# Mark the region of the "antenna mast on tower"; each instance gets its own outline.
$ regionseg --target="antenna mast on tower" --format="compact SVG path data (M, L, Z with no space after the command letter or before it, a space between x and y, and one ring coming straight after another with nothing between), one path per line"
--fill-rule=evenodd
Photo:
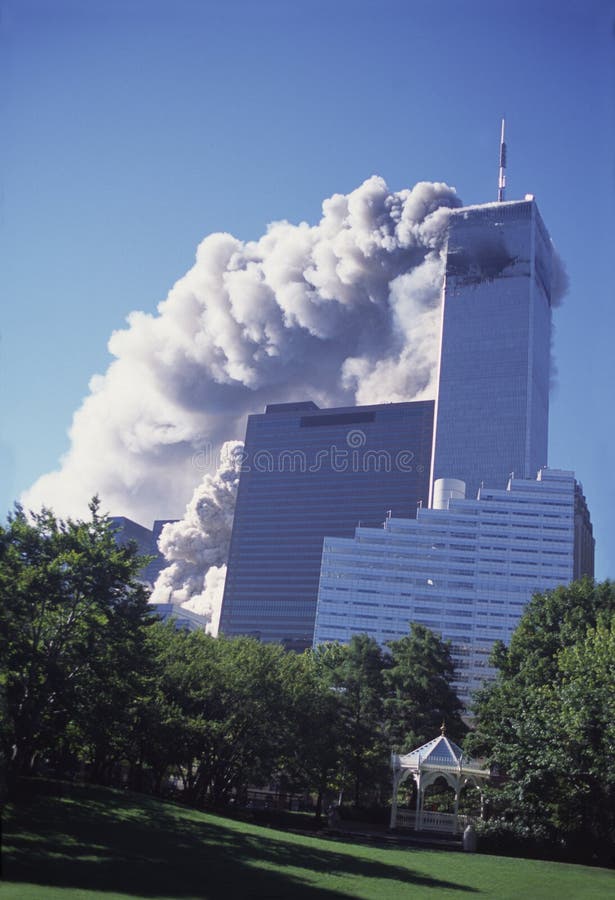
M500 151L499 160L498 196L498 202L504 201L504 197L506 184L506 176L505 172L506 166L506 154L505 131L505 120L503 117L501 125Z

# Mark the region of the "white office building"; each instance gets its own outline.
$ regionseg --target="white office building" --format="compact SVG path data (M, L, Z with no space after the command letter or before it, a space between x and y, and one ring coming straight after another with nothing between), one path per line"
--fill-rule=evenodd
M348 642L353 634L366 633L382 644L408 634L410 622L422 623L451 642L458 675L455 687L465 703L489 673L488 658L495 639L508 643L524 608L534 592L552 589L572 581L575 552L575 498L578 505L580 492L572 472L544 468L535 480L511 478L506 489L480 488L477 499L465 499L465 485L457 479L439 480L434 487L434 508L420 508L416 519L387 518L382 528L357 527L354 539L326 538L324 542L314 644L332 641Z

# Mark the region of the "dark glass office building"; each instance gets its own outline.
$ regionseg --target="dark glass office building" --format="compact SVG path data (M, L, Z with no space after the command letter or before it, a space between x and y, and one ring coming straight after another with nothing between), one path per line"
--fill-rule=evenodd
M228 635L248 634L298 650L312 645L323 540L325 536L352 537L357 524L377 526L388 516L415 517L418 503L428 504L434 401L396 403L322 410L310 402L269 405L264 414L249 416L245 444L245 458L239 486L219 630Z

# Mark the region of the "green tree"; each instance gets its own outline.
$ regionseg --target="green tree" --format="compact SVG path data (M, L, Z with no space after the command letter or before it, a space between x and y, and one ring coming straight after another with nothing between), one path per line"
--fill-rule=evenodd
M615 586L609 582L598 585L587 579L549 593L536 595L526 609L508 648L497 646L492 660L500 669L494 682L480 692L477 699L477 727L467 740L468 749L500 767L507 779L492 794L491 802L503 825L516 834L524 833L552 848L564 847L569 856L612 860L615 843L615 764L612 753L615 676L613 665L615 614Z
M558 657L560 679L556 693L559 737L557 762L561 778L567 789L563 793L563 801L554 812L558 828L582 840L586 849L597 850L602 858L613 861L615 854L615 760L613 752L615 745L615 615L611 614L609 623L601 616L597 627L588 629L585 639L561 650Z
M300 655L289 653L284 657L282 669L283 693L286 710L285 720L286 736L283 758L281 764L283 774L293 789L313 790L317 793L316 818L321 816L324 798L329 792L339 789L339 772L342 758L343 736L339 694L332 689L330 658L339 645L327 645L314 651L307 651Z
M170 767L177 769L184 781L186 795L193 803L223 805L233 796L241 795L249 785L262 785L279 771L286 747L288 706L283 672L286 655L280 646L264 644L250 638L214 638L200 631L187 633L157 626L152 633L152 647L156 662L147 693L140 704L134 738L136 764L151 768L158 785Z
M203 713L205 724L201 740L198 764L197 793L215 803L226 802L233 792L239 793L249 785L264 785L279 768L284 741L284 716L286 707L283 698L283 682L281 674L284 651L279 645L263 644L253 639L240 637L232 640L221 637L212 640L216 661L216 690L212 692Z
M387 659L377 642L365 634L353 635L349 644L330 648L327 663L329 682L338 699L338 710L341 732L341 769L342 783L346 782L351 787L355 806L359 805L368 786L370 795L382 788L383 784L388 783L388 759L390 751L383 728L384 679L383 674Z
M18 506L0 537L0 597L6 690L6 721L3 730L4 749L10 775L31 771L40 755L60 755L74 745L90 753L93 761L118 756L111 744L119 740L133 685L133 678L142 661L143 627L149 619L146 590L135 580L143 562L133 545L118 547L110 521L100 514L97 499L90 504L90 521L59 520L47 509L28 518Z
M154 793L160 793L165 776L173 772L179 777L191 764L198 750L198 738L202 724L198 703L190 684L191 672L196 672L192 687L198 688L200 677L191 653L195 648L185 631L177 630L173 622L155 622L146 632L147 663L135 704L127 753L131 766L130 779L133 789L141 790L150 786Z
M609 621L615 610L615 586L609 581L598 583L586 578L546 593L537 593L528 604L513 635L508 650L501 643L496 647L494 658L499 669L509 678L516 678L519 683L547 683L556 673L557 654L563 647L571 645L584 637L587 629L595 627L599 621Z
M448 642L444 642L433 632L423 625L412 622L409 635L388 643L391 655L390 664L384 674L386 688L385 713L385 726L390 743L401 752L408 752L437 735L443 721L451 737L461 741L467 730L461 718L462 705L452 685L455 670Z

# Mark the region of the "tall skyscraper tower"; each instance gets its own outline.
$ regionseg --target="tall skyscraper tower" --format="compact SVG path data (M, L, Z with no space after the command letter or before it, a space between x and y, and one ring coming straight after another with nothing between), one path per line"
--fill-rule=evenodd
M312 645L323 540L325 535L352 537L357 524L379 526L388 515L415 517L418 502L428 503L434 401L400 403L321 410L311 402L268 405L265 413L249 416L245 442L245 461L240 477L219 630L227 635L250 634L264 641L278 641L290 648L301 650Z
M453 210L450 219L444 290L440 366L431 479L454 478L466 482L466 497L476 497L479 487L501 488L513 472L516 478L535 478L538 469L547 464L551 307L551 243L533 197L521 201L492 203Z

